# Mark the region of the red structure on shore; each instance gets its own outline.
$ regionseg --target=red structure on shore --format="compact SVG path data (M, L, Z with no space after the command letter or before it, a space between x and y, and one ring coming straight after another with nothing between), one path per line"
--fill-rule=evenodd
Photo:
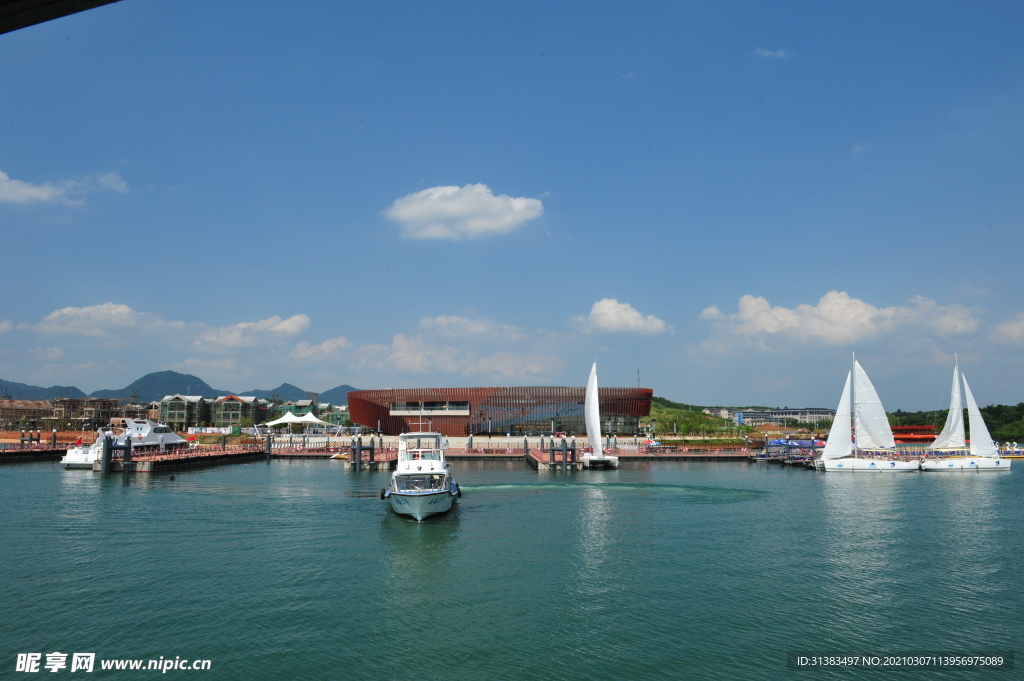
M895 440L907 443L930 443L935 440L938 434L938 426L916 425L909 426L892 426L891 428Z
M585 391L584 387L490 387L478 388L392 389L355 391L347 393L350 417L353 422L389 435L418 430L430 430L454 437L488 433L522 435L551 431L573 433L585 433L583 410ZM634 434L640 417L650 415L653 390L641 388L599 388L599 399L603 434Z

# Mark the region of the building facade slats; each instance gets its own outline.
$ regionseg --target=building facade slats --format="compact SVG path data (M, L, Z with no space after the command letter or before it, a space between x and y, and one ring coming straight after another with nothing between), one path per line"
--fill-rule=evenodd
M431 430L455 437L486 433L535 434L551 430L583 434L585 430L583 411L585 392L584 387L489 387L485 388L439 388L368 390L348 392L350 418L355 423L388 434L396 434L418 430ZM650 388L599 388L599 398L603 432L626 434L635 432L640 417L649 416L653 392ZM458 403L463 413L462 403L469 403L468 415L444 415L431 408L421 416L412 412L412 405L420 403ZM392 413L392 405L400 405L397 414Z

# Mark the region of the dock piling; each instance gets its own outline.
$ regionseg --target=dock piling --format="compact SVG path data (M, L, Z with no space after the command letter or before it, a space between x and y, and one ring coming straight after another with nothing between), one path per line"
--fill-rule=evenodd
M111 438L107 437L104 437L101 464L101 473L106 474L110 473L111 449Z

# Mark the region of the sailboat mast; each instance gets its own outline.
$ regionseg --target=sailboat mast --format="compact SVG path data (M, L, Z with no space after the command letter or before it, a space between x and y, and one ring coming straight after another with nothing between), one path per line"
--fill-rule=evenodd
M852 449L853 454L856 458L857 452L857 429L856 406L857 395L856 384L856 362L855 353L852 353L851 374L851 389L850 412L851 419L853 444Z

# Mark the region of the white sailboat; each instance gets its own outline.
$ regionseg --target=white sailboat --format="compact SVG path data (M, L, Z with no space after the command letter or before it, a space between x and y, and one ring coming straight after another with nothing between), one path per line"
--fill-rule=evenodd
M894 439L884 409L875 389L861 366L854 357L852 368L848 375L834 421L823 451L822 461L827 472L907 472L919 470L918 460L907 461L897 458Z
M584 407L585 413L585 419L588 441L592 449L592 453L581 457L584 468L594 468L603 467L618 468L618 457L609 455L603 451L600 426L600 413L596 361L592 367L586 390Z
M942 453L936 458L922 460L920 467L922 471L931 471L1010 470L1011 461L1000 457L999 451L992 439L965 377L959 373L958 364L955 359L949 412L943 429L929 449ZM968 418L971 435L969 447L965 437L960 387L961 380L967 400Z

